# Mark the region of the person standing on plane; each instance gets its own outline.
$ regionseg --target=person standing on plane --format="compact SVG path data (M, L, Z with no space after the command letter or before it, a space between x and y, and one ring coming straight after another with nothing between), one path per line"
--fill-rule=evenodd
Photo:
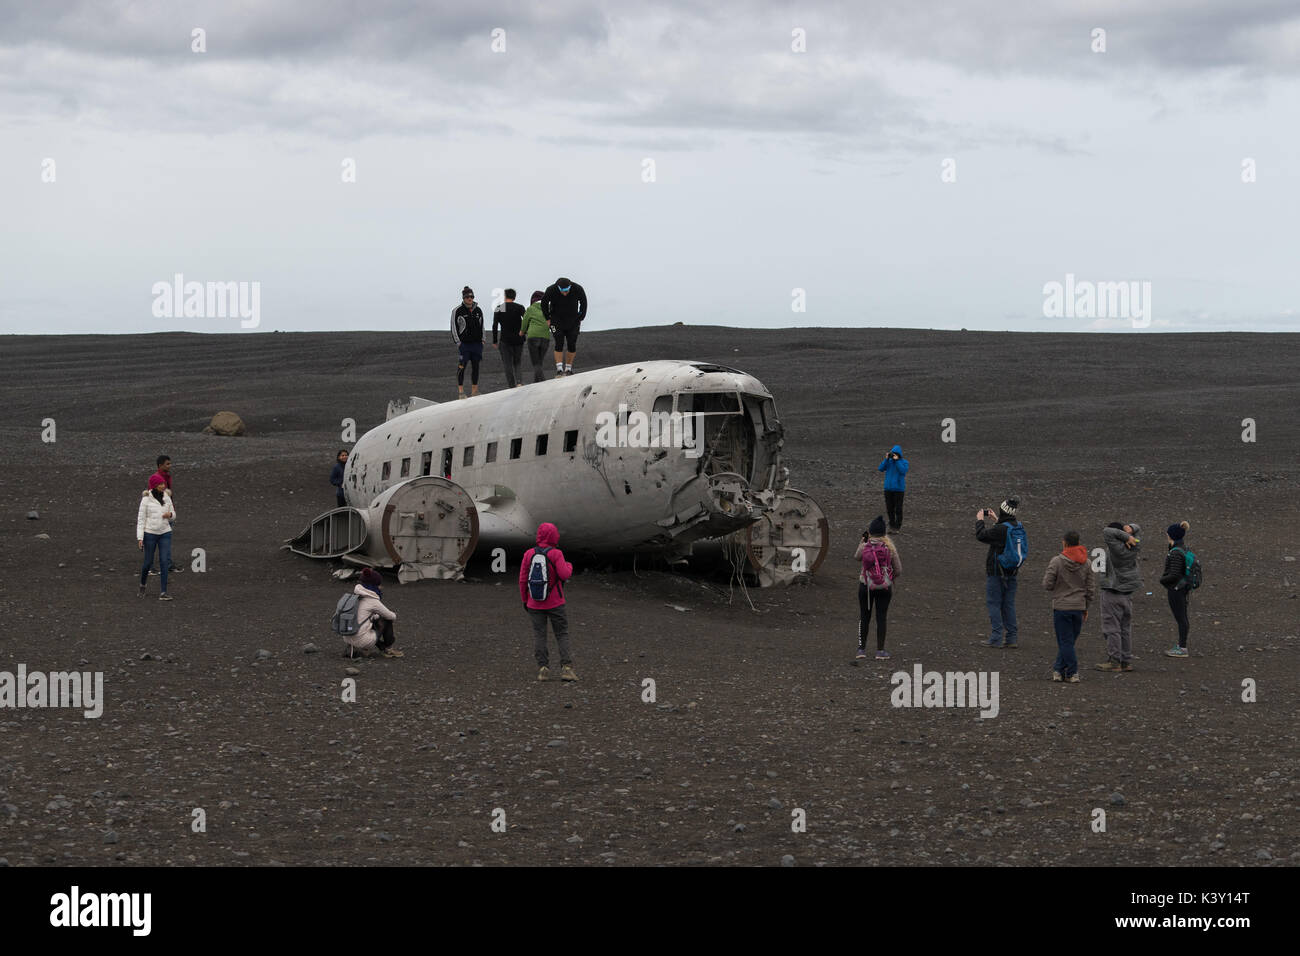
M524 345L524 339L521 323L525 310L523 306L515 301L517 291L508 288L504 290L504 302L495 308L492 330L492 345L499 350L505 372L507 388L522 387L521 362Z
M580 325L589 310L584 287L563 276L546 289L542 302L542 310L555 337L555 348L554 357L557 375L571 375L576 357L576 346Z
M458 345L459 359L457 375L458 389L458 398L465 399L464 384L465 369L468 362L471 366L472 397L479 394L479 378L483 347L484 315L475 301L473 290L467 286L462 290L462 304L453 309L451 315L451 327L452 341Z

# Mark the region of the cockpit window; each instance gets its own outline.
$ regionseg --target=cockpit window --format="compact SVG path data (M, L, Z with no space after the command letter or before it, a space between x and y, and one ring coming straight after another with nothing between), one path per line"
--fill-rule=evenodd
M710 414L741 414L739 395L734 392L711 393L703 392L683 392L678 395L677 411L681 413Z

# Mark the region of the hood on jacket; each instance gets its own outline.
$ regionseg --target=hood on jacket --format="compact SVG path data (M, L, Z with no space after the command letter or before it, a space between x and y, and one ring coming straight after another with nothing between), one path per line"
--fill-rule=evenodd
M540 546L550 547L554 547L558 544L559 538L559 532L557 526L549 522L545 522L539 525L536 535L536 544Z
M891 453L901 454L902 452L901 446L897 444L891 448Z
M359 598L368 597L379 599L379 594L374 590L359 583L354 586L353 594Z
M1077 545L1064 548L1061 553L1068 560L1077 564L1085 564L1088 560L1088 551L1083 545Z

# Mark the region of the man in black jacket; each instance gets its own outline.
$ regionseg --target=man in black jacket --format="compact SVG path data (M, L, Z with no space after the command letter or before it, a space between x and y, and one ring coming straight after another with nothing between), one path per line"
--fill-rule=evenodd
M520 322L526 309L515 301L516 293L515 289L504 289L504 302L494 309L494 318L492 330L492 344L499 350L505 371L507 388L522 387L520 371L524 340Z
M1020 504L1017 498L1008 498L999 507L996 513L991 509L982 509L977 513L975 534L978 540L989 545L986 557L986 605L990 621L991 634L988 640L980 642L986 646L1013 649L1018 647L1018 629L1016 617L1015 600L1018 583L1017 570L1002 568L996 557L1006 548L1009 526L1019 523L1015 515ZM1004 628L1006 633L1004 644L1003 637Z
M451 339L458 345L459 358L457 378L458 384L458 398L464 399L464 375L467 362L471 365L472 396L480 394L478 384L483 348L484 317L482 311L475 302L473 290L467 286L462 291L462 304L453 309L451 315Z
M346 500L343 487L347 461L349 456L348 449L341 449L337 454L329 482L336 488L336 501L337 507L346 507Z
M561 277L544 292L541 306L554 337L556 350L554 356L558 375L572 375L573 363L576 359L576 343L581 322L589 310L584 288L566 277Z

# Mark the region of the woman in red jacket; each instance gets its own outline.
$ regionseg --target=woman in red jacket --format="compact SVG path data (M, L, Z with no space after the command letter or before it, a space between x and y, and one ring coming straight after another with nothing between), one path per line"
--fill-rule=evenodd
M578 681L573 669L568 638L568 630L563 583L571 578L574 569L558 548L559 532L554 524L547 522L539 525L536 536L536 546L525 553L521 565L519 579L520 594L533 625L535 658L539 667L538 681L550 681L547 629L548 619L554 632L561 659L561 680Z

